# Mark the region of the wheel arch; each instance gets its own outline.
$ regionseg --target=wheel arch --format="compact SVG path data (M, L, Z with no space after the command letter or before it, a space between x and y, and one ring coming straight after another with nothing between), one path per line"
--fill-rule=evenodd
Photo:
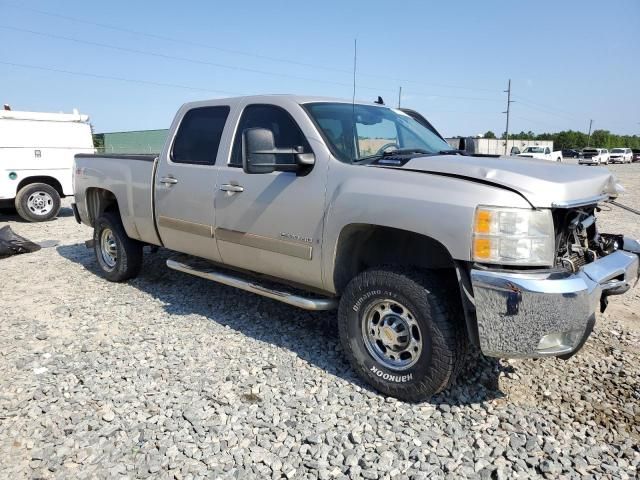
M89 218L89 223L93 226L99 216L108 211L112 211L116 213L120 216L120 208L115 194L109 190L97 187L88 187L85 193L86 210Z
M46 176L30 176L22 179L19 183L15 192L19 192L23 188L29 185L36 183L41 183L46 184L50 186L56 190L61 199L65 197L62 186L59 180L54 177L44 175Z
M336 294L341 295L350 280L363 271L378 266L391 266L410 267L427 270L442 270L443 280L453 289L457 289L453 298L459 302L464 315L467 337L473 344L478 345L478 334L472 288L469 275L468 262L454 260L447 248L439 241L427 235L382 225L362 224L348 224L341 230L336 246L333 264L332 280Z

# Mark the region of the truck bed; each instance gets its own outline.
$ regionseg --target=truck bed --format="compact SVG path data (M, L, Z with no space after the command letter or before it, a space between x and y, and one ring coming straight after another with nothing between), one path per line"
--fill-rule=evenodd
M157 155L97 154L77 154L75 158L76 169L74 191L75 189L75 200L82 222L91 226L97 213L91 209L94 202L92 196L99 195L101 191L114 192L125 230L129 237L151 244L161 245L155 226L155 213L153 209L153 189Z

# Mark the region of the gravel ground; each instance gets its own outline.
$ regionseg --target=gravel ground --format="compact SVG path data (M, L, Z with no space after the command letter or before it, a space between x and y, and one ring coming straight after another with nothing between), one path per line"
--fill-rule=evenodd
M91 236L91 229L77 225L66 207L58 220L43 224L22 223L15 217L0 216L0 226L8 221L16 232L36 241L58 239L59 246L1 260L0 333L0 471L3 478L383 478L637 478L640 465L640 288L612 300L582 352L566 362L558 359L501 361L485 359L467 370L451 389L423 404L406 404L373 392L354 376L341 353L331 314L310 313L170 270L163 265L169 252L146 255L142 276L126 284L110 284L97 275L93 255L82 243ZM601 214L602 231L623 231L640 238L640 219L616 208ZM629 191L621 201L640 209L640 164L612 166Z

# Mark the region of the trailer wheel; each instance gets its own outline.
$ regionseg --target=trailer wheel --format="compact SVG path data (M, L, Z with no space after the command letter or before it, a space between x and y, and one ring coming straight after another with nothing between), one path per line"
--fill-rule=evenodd
M396 268L366 270L354 278L347 286L340 302L338 321L340 338L344 350L354 370L370 385L385 394L402 400L415 402L425 400L449 386L460 371L468 344L459 304L444 286L442 276L429 272Z
M143 250L142 243L127 236L118 213L113 212L105 212L95 221L93 241L96 259L104 277L108 280L114 282L121 282L137 276L142 266Z
M20 189L15 198L15 206L19 216L25 220L32 222L40 222L47 221L55 217L58 213L60 209L61 203L60 195L52 186L42 183L33 183L27 185Z

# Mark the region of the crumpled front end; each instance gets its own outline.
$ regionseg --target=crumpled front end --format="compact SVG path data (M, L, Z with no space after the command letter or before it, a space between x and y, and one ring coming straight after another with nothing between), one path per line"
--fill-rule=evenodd
M590 334L594 324L596 312L606 296L624 293L638 282L640 246L637 241L627 240L627 248L637 248L635 253L622 250L617 251L581 267L578 271L518 272L474 268L471 273L481 351L488 356L509 358L555 356L569 356L579 350Z
M470 274L474 297L480 347L485 355L500 357L568 356L576 352L586 340L594 325L596 312L605 310L609 296L624 293L637 283L639 274L640 242L622 235L599 233L596 222L597 205L567 207L552 210L556 247L554 268L544 270L511 270L489 266L475 265Z

